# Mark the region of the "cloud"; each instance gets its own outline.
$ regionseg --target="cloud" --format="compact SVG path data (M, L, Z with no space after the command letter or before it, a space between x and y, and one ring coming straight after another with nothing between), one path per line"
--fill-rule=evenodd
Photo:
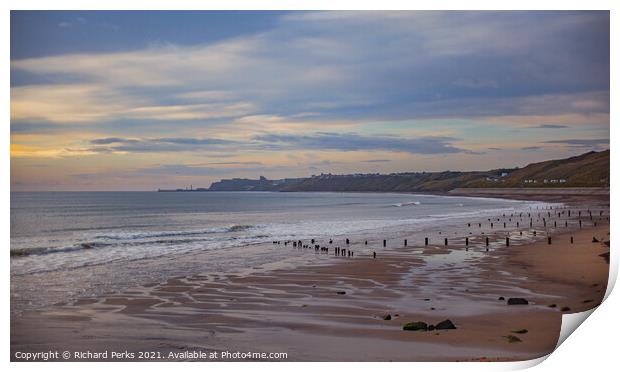
M574 147L581 147L585 148L592 147L600 148L602 146L608 146L611 140L608 139L566 139L562 140L554 140L544 141L544 143L553 144L559 144L568 145Z
M543 148L539 146L529 146L525 147L522 147L521 150L529 151L533 151L542 150Z
M383 151L402 152L418 154L433 154L474 153L471 151L457 147L451 144L457 139L450 137L434 137L430 136L411 138L405 138L394 136L365 136L354 133L337 133L319 132L304 135L288 134L265 134L257 135L247 140L230 140L218 138L188 138L180 137L135 139L131 138L110 137L93 139L90 143L96 146L83 150L99 151L134 152L138 153L149 152L225 151L256 151L287 152L293 150L329 150L345 152L354 151ZM374 159L366 162L389 162L385 159ZM328 164L326 160L321 165Z
M117 137L107 137L109 138L104 138L94 139L90 141L91 144L100 145L112 144L119 143L136 143L140 142L138 140L121 138Z
M380 163L391 162L391 160L387 159L372 159L368 160L364 160L361 162L370 163Z
M454 85L473 89L494 88L498 88L499 86L498 82L493 80L478 79L464 78L459 78L453 82Z
M531 128L540 129L560 129L567 128L569 127L565 125L549 124L540 124L542 125L534 126Z
M273 148L282 147L280 148L317 149L343 151L388 151L403 152L421 154L438 154L461 153L467 153L470 151L450 145L456 138L446 137L429 137L407 138L376 136L364 136L354 133L317 133L309 135L273 134L259 135L254 137L255 140L273 145Z
M41 119L55 122L136 119L168 121L203 120L254 113L286 116L319 111L324 118L408 119L418 117L437 117L540 114L549 112L588 113L608 112L608 101L592 93L609 91L609 12L356 12L297 12L282 16L270 31L199 45L156 44L140 50L109 53L87 53L12 60L11 70L40 78L41 83L24 87L13 80L12 102L16 107L12 120ZM73 84L83 92L71 92ZM359 29L372 30L371 37ZM563 100L549 100L554 97L567 97Z
M238 146L244 144L234 141L216 138L184 138L180 137L139 139L112 137L92 139L90 143L97 146L84 149L85 151L98 152L118 152L141 153L172 152L203 151L216 151L231 145Z
M211 162L206 164L213 165L259 165L263 164L261 162L253 161L232 161L228 162Z
M240 117L251 114L257 109L251 102L232 101L203 103L161 104L156 104L153 99L143 95L130 94L117 87L109 87L92 84L52 84L11 87L11 120L15 122L30 121L50 122L62 124L71 123L97 123L118 120L184 121L193 120L205 120L223 118Z
M223 144L231 144L236 143L232 141L214 138L160 138L153 140L153 142L160 143L168 143L184 145L202 145Z

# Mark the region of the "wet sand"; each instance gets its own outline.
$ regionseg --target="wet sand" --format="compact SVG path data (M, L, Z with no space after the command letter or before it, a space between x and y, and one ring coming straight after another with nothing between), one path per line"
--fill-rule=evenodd
M295 269L266 270L246 275L201 275L171 278L165 282L136 287L123 292L13 315L11 321L11 359L19 351L70 350L152 352L163 360L193 360L192 356L181 354L187 351L287 352L287 361L411 361L520 360L531 359L550 353L557 343L563 313L580 312L597 306L602 300L607 283L609 264L599 255L608 252L609 226L600 221L598 226L552 236L552 245L547 244L546 237L535 243L486 251L483 242L473 239L468 249L460 242L447 247L440 245L401 247L397 249L376 248L377 258L367 255L348 257L330 257L322 263L306 265ZM449 318L458 329L433 331L403 331L403 325L414 320L434 324ZM521 297L529 300L529 305L506 305L509 297ZM352 239L350 249L363 244ZM316 254L313 249L298 254ZM593 235L602 242L592 244ZM282 246L295 254L295 248Z
M450 195L484 197L494 197L521 200L532 200L554 202L585 202L596 200L600 202L604 202L609 203L610 187L523 187L521 188L455 188L446 194Z

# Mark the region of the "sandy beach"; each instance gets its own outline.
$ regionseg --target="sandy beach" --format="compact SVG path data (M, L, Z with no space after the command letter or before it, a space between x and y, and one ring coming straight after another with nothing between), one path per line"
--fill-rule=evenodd
M308 361L426 361L527 360L550 353L557 343L562 314L587 310L600 304L606 289L609 264L601 255L609 251L609 226L602 218L597 225L553 235L551 245L541 230L535 242L486 251L482 236L472 236L468 247L460 240L452 240L448 246L440 244L381 247L379 241L368 243L377 246L377 255L334 256L332 249L324 261L290 269L265 269L246 275L198 275L175 277L163 282L133 287L128 290L11 316L11 358L16 361L15 353L58 350L106 352L104 360L140 360L140 356L160 360L204 360L191 352L219 352L217 360L239 360L224 352L287 353L269 360ZM423 322L434 325L449 318L457 329L422 331L407 331L402 328L408 322ZM318 254L314 250L289 246L292 254ZM132 358L111 358L112 351L136 353ZM507 305L508 298L525 298L528 305ZM347 248L354 251L365 243L352 238ZM433 275L419 269L423 266L432 269ZM493 242L502 238L491 235Z
M249 10L243 4L205 9L131 7L121 10L11 8L10 14L10 79L8 184L8 223L10 355L11 362L236 361L319 362L506 362L536 360L553 352L560 336L563 316L597 308L605 298L610 270L611 110L611 11L605 8L525 10L468 8L429 10L352 9L316 10L288 6L283 9L253 3ZM592 336L598 342L576 347L562 362L611 363L614 353L600 352L605 339ZM614 338L613 321L602 320L601 331Z

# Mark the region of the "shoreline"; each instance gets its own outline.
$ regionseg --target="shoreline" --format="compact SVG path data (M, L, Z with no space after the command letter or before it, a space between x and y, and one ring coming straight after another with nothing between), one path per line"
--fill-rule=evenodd
M217 350L228 344L230 349L275 351L288 350L290 360L479 360L512 360L529 359L551 352L559 335L560 308L567 305L573 311L581 311L598 305L607 283L608 264L600 257L591 255L591 234L598 234L607 241L608 224L604 223L595 228L586 228L553 236L557 241L549 250L544 241L486 252L474 242L464 257L463 247L431 245L427 247L413 246L380 252L377 260L364 256L352 258L334 257L326 263L313 263L294 269L278 269L244 275L199 275L171 278L164 282L135 287L120 293L99 296L20 315L11 314L11 342L12 360L16 351L61 347L92 350L112 345L134 350ZM459 329L434 332L408 332L401 329L404 321L438 322L450 318ZM573 275L562 270L586 259L596 277L583 284L579 277L571 281L558 275ZM523 289L532 304L525 308L501 303L496 298L518 296ZM436 265L440 275L433 278L421 276L416 272L424 265ZM559 249L566 246L567 234L574 234L575 242L569 255ZM558 308L548 308L542 303L557 294L554 300ZM511 333L518 327L530 330L524 335ZM513 343L506 341L510 335L524 340ZM472 273L458 264L463 262L475 269ZM264 337L270 337L270 345L264 345ZM392 320L382 320L388 312ZM504 274L498 276L498 264Z
M610 188L606 187L549 187L539 188L531 187L529 188L460 188L454 189L448 192L449 195L459 196L484 197L497 197L506 199L539 201L544 202L568 202L572 203L593 201L609 203Z

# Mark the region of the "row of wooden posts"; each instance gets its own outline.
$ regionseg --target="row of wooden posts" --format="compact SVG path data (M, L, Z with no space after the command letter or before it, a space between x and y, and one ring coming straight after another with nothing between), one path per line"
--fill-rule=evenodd
M309 245L304 245L301 240L292 242L293 247L300 248L314 248L314 250L318 252L329 253L329 247L322 246L318 244L314 244L316 239L311 239L312 247ZM345 249L338 246L333 248L336 256L346 256L350 257L354 256L353 250ZM487 235L485 238L485 245L487 248L487 252L491 241ZM505 245L510 247L510 238L505 236ZM465 247L469 248L469 237L465 237ZM429 238L425 236L425 246L429 246ZM548 236L547 241L550 246L552 243L552 237ZM444 238L444 245L448 247L448 238ZM383 239L383 247L386 247L387 243L387 239ZM574 237L570 236L570 243L574 244ZM404 238L404 246L408 246L408 240ZM281 244L281 241L273 241L274 244ZM285 247L291 241L285 241L284 243ZM347 237L346 244L348 245L351 243ZM365 239L365 245L368 245L368 241ZM376 257L376 253L374 251L372 256ZM536 231L533 231L533 235L536 236ZM332 244L332 240L330 238L330 244ZM519 235L523 235L521 231Z
M329 247L325 247L315 243L315 239L311 239L312 246L303 244L302 240L294 241L293 240L292 245L299 248L313 248L318 252L329 253ZM338 246L333 249L336 256L354 256L353 250L341 248ZM485 238L485 244L487 252L491 241L487 235ZM526 214L530 217L529 225L531 229L533 226L533 219L530 212ZM557 212L558 217L567 212L569 218L571 215L571 210L561 212ZM505 239L505 245L510 247L510 237L506 236ZM465 247L469 248L469 237L465 237ZM552 237L547 235L547 242L550 246L552 243ZM429 238L425 237L424 242L424 246L429 246ZM542 218L544 227L547 227L547 218ZM448 247L449 243L447 236L444 240L444 245ZM588 209L589 219L593 220L592 212ZM383 238L383 247L387 247L387 240ZM350 245L350 240L346 237L345 242L347 246ZM573 244L575 239L571 235L570 239L570 243ZM404 238L404 246L408 246L408 240ZM582 220L578 219L579 227L582 228ZM537 230L532 231L533 236L537 236ZM599 217L603 217L603 211L600 210ZM274 241L273 244L281 244L281 241ZM547 217L551 218L551 212L547 212ZM517 220L516 227L520 228L520 223ZM490 227L494 229L494 223L490 222ZM568 220L565 220L565 227L568 227ZM582 212L578 210L578 216L581 217ZM482 229L482 223L478 223L478 227ZM333 240L329 239L329 245L333 244ZM554 221L554 227L557 228L557 221ZM506 222L502 222L505 229L507 226ZM593 221L593 225L597 226L597 221ZM363 244L368 245L368 241L366 239ZM284 243L285 247L290 241L285 241ZM519 235L523 235L523 231L519 231ZM471 222L466 225L471 228ZM376 257L376 252L373 252L373 257ZM519 217L522 217L523 213L519 213ZM496 221L501 221L498 217ZM507 217L504 213L503 218ZM511 214L509 217L515 217ZM606 220L610 220L608 216ZM512 218L508 219L512 222ZM537 214L540 218L540 213ZM488 221L491 221L490 217Z

